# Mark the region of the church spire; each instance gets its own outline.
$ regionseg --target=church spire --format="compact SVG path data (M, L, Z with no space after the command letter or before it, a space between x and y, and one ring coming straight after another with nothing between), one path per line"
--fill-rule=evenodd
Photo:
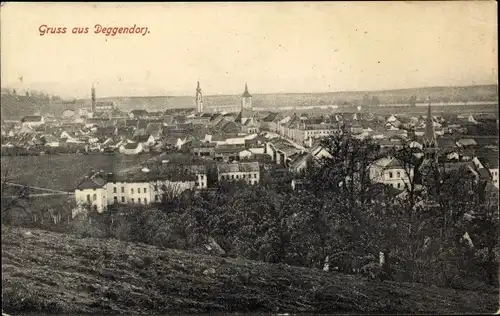
M436 144L436 138L435 134L434 127L433 119L431 111L431 103L429 100L429 102L426 121L426 127L425 131L424 142L429 146L435 146Z
M197 80L196 97L196 105L197 113L202 113L203 111L203 104L202 93L199 80L198 82Z
M248 87L246 82L245 85L245 89L243 95L242 93L242 97L246 98L251 97L252 97L248 90Z
M91 96L92 105L91 108L92 112L96 112L96 99L95 86L93 82L92 81Z

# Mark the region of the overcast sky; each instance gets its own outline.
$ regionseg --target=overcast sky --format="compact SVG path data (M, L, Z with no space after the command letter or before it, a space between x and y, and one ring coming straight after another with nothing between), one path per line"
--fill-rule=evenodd
M41 89L67 97L89 97L91 82L96 82L97 96L164 95L193 95L199 78L204 94L241 94L247 81L251 93L300 92L314 92L392 89L431 86L497 84L497 2L414 2L346 3L336 2L314 3L257 3L188 3L98 4L80 3L62 4L4 3L1 12L1 72L2 86ZM113 37L93 33L95 24L120 27L136 26L147 27L150 33L146 35L117 34ZM43 24L52 27L67 27L67 33L40 36L38 29ZM71 28L76 27L89 27L89 34L71 35Z

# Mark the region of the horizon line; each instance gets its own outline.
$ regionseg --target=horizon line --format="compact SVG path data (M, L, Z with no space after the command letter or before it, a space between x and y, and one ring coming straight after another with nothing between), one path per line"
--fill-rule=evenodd
M445 86L425 86L405 88L390 89L370 90L349 90L329 91L307 92L278 92L256 93L252 93L251 92L252 96L259 95L266 95L289 94L317 94L340 93L363 93L386 92L394 91L411 90L421 89L440 88L465 88L487 86L498 86L498 83L491 83L489 84L461 85L453 86L455 85ZM176 94L170 95L132 95L126 96L122 95L108 96L100 97L103 98L109 98L144 97L154 97L158 98L163 97L193 97L192 95L182 94L184 95ZM237 96L240 94L204 94L203 92L203 97L220 96ZM87 99L85 98L74 98L77 100ZM201 90L203 91L203 87Z
M487 86L498 86L498 83L492 83L488 84L456 85L442 86L444 85L434 86L424 86L403 88L371 90L348 90L328 91L306 92L275 92L257 93L253 93L252 96L259 95L267 95L290 94L318 94L341 93L363 93L386 92L396 91L413 90L421 89L442 88L465 88ZM113 95L98 97L96 99L113 98L134 98L149 97L153 98L168 97L193 97L192 95L186 94L171 94L159 95ZM237 96L240 94L203 94L204 97L221 96ZM62 100L86 100L86 97L61 97ZM43 90L33 89L35 91L40 92L47 93L51 95L56 95L56 93L49 93ZM0 89L15 89L8 86L1 86ZM29 91L32 89L22 89L20 90Z

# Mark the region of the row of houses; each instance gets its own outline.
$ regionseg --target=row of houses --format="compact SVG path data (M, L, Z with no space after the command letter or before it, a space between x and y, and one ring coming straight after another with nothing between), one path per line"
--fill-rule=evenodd
M158 164L151 164L116 174L102 171L93 171L78 184L75 189L75 198L80 210L87 204L99 212L105 211L110 205L119 204L136 204L147 205L161 202L164 196L171 197L176 196L187 190L202 190L208 188L207 167L201 164L171 164L162 162ZM248 162L246 163L217 163L217 180L223 182L245 181L252 186L260 182L260 168L258 162Z

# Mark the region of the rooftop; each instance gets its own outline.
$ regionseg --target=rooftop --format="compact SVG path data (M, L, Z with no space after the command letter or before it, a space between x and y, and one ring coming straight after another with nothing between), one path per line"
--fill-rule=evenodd
M245 172L258 172L259 170L259 163L257 162L246 162L244 163L221 163L217 164L217 169L219 174L222 173Z

